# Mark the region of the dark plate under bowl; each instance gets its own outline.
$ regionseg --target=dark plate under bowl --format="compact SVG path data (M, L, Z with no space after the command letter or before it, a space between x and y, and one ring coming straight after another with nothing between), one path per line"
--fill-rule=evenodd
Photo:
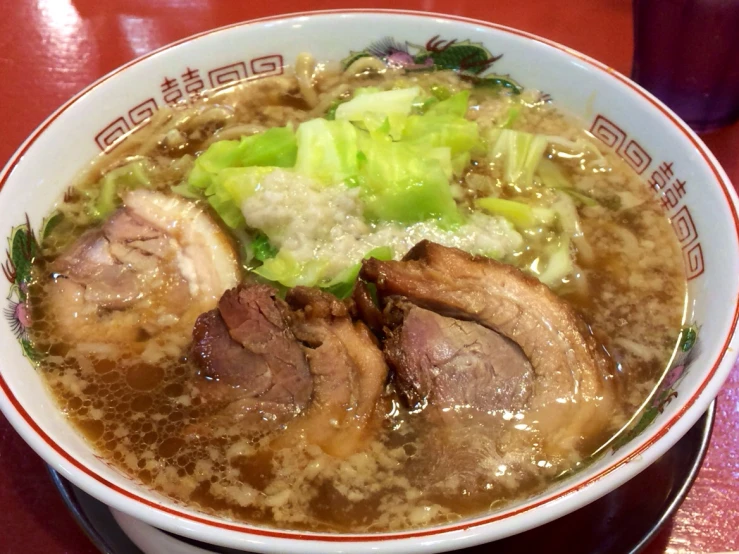
M649 467L621 487L591 504L562 518L540 527L499 541L464 550L467 554L481 554L485 552L503 552L513 554L545 551L575 554L632 554L642 551L673 515L686 496L697 475L709 444L715 413L715 401L696 424L676 445ZM70 483L50 468L51 478L73 516L93 543L105 554L141 554L140 550L129 540L117 524L108 508ZM177 537L182 541L216 553L235 552L229 549L224 549ZM578 536L574 541L573 532Z

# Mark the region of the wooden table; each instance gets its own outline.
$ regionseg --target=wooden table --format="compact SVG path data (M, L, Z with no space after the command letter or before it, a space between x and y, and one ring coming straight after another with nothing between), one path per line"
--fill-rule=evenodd
M200 31L251 18L308 9L359 7L403 8L451 13L502 23L547 37L590 55L628 75L632 48L631 5L630 0L592 0L570 4L543 0L484 2L468 0L379 0L367 4L353 0L325 0L319 4L300 0L271 0L265 3L236 0L0 0L0 164L4 163L25 137L55 108L85 86L121 64L162 45ZM648 554L739 551L739 366L735 369L719 398L716 424L710 449L698 479L678 514L650 548ZM96 550L76 526L52 486L41 460L27 447L0 414L0 553L91 554ZM739 123L704 138L735 183L739 183Z

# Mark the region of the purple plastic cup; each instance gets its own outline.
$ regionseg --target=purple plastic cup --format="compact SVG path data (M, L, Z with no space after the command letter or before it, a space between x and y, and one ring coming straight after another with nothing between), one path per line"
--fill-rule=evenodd
M739 119L739 0L634 0L634 53L632 79L657 96L697 132L706 132L729 124Z

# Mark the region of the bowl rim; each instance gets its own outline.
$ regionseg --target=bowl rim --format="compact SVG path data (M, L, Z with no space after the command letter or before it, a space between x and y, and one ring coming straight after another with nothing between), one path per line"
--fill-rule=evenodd
M64 462L113 493L111 505L131 514L130 502L137 503L156 513L212 528L216 531L229 531L262 538L287 539L294 541L324 541L330 543L368 543L420 538L476 528L523 514L545 504L550 504L585 488L592 493L579 496L584 499L567 507L566 513L583 506L606 493L596 491L592 485L619 469L620 476L615 481L614 489L639 472L636 461L652 463L659 455L655 449L648 450L679 423L691 408L697 421L723 383L713 380L720 368L727 376L737 355L733 343L738 342L739 300L737 296L730 326L718 356L693 395L687 399L673 417L667 421L641 446L622 455L595 474L562 490L545 495L533 502L495 514L445 525L407 531L366 534L337 534L279 530L239 523L220 518L194 514L150 500L108 481L67 452L34 421L15 396L0 371L0 388L15 413L4 411L7 418L16 430L37 453L77 484L73 472L64 467ZM209 35L235 28L304 17L327 17L341 15L383 15L417 17L446 20L479 26L524 38L560 51L617 80L639 95L640 99L659 111L698 152L712 173L715 181L721 188L732 217L739 242L739 200L730 180L712 153L695 133L659 100L625 76L605 64L566 46L525 31L487 21L450 14L401 9L357 8L317 10L286 13L238 22L197 33L165 45L130 61L111 71L83 89L58 108L32 132L9 159L0 174L0 192L25 154L49 126L66 110L93 90L125 70L169 49ZM455 548L472 545L473 535L467 540L455 541ZM672 433L665 450L678 440L680 435ZM556 518L555 513L540 523ZM159 526L165 528L175 526L171 523ZM708 387L710 394L704 395Z

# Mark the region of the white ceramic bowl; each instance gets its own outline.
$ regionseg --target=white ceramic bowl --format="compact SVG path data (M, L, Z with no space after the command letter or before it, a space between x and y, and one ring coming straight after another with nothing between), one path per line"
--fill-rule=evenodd
M479 544L535 527L583 506L623 484L670 448L705 411L731 369L735 358L739 284L739 227L736 196L729 180L702 142L664 105L612 69L557 44L512 29L451 16L374 10L280 16L231 26L184 40L135 60L84 90L45 121L14 155L0 177L0 220L5 234L26 221L39 234L44 217L76 173L103 149L111 148L157 107L201 86L209 88L234 79L277 74L302 51L309 50L319 59L342 59L388 36L407 49L394 57L408 61L419 48L440 51L452 39L480 44L496 56L503 54L488 71L510 75L525 86L546 91L559 106L581 117L594 135L622 155L655 189L655 199L664 204L681 244L689 280L688 320L698 328L697 346L688 357L680 356L663 387L663 393L649 405L645 418L656 417L646 429L616 451L608 451L596 464L538 496L494 513L440 527L392 534L360 535L328 535L277 531L213 518L180 505L141 486L101 460L65 420L26 357L15 335L26 321L22 300L26 253L24 227L14 233L10 248L15 260L4 267L12 282L1 279L0 292L8 297L6 309L11 325L0 325L0 408L24 439L63 476L108 505L159 528L218 545L259 552L438 552Z

